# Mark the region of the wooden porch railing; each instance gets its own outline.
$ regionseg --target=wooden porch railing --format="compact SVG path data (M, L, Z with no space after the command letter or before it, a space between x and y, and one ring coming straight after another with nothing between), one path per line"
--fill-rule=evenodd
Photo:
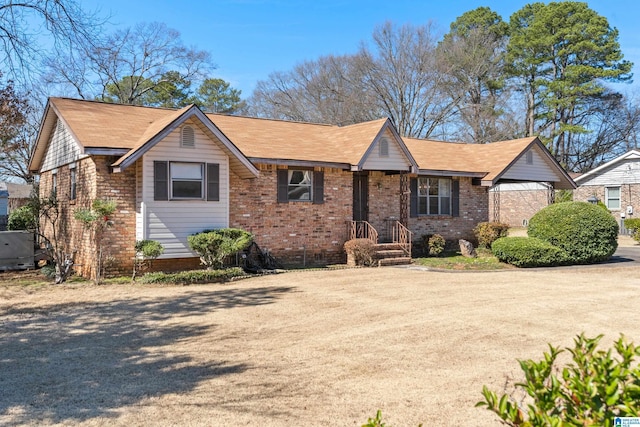
M349 240L358 238L362 238L367 239L371 241L375 244L379 243L378 242L378 232L371 224L366 221L347 221L348 232L348 236Z
M401 247L404 252L410 257L412 248L412 232L400 222L396 221L392 228L392 242L397 245Z

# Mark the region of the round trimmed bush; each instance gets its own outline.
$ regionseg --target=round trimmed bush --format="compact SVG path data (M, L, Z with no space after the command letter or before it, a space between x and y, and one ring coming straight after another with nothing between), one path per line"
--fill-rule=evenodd
M566 263L567 257L566 253L560 248L540 239L529 237L502 237L492 243L492 253L502 262L508 263L518 267L540 267L561 265Z
M609 212L595 205L584 202L565 202L550 205L542 209L531 218L528 229L528 235L545 241L562 249L566 253L568 263L575 264L588 264L608 260L617 248L618 224Z

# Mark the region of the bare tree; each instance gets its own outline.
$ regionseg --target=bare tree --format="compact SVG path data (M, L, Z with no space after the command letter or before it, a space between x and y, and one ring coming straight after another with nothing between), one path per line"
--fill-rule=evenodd
M260 116L303 121L322 122L344 125L388 116L403 135L415 137L427 137L452 117L454 103L448 97L442 85L443 79L436 66L434 28L430 25L420 27L404 26L398 29L388 23L374 30L372 48L363 45L357 55L329 56L297 65L292 72L280 72L270 75L268 80L259 82L249 102L249 112Z
M2 53L1 61L6 76L21 83L31 82L40 69L39 62L47 50L57 50L72 49L76 46L90 44L94 38L103 22L97 19L96 15L85 12L76 0L24 0L20 1L2 0L0 4L0 38Z
M167 83L174 84L176 79L189 81L193 79L205 78L207 74L213 67L209 53L184 46L178 32L161 23L148 23L117 31L90 45L85 45L82 50L70 52L67 56L49 57L46 63L49 71L47 77L50 83L62 85L73 90L81 98L96 98L108 101L127 104L142 104L141 98L154 89Z
M592 169L636 147L637 142L636 138L640 130L640 106L637 99L624 97L618 93L609 91L599 97L591 99L588 105L584 106L582 114L576 118L576 123L583 126L587 131L572 134L571 144L568 148L567 169L579 172L584 172Z
M299 64L290 72L280 72L272 73L267 80L259 82L249 102L249 113L258 116L292 120L346 125L381 117L381 112L377 109L374 97L363 89L361 76L357 68L356 56L324 56L315 61L310 61Z
M365 89L375 94L378 106L391 120L402 135L412 137L429 137L441 125L447 122L452 116L457 99L450 99L443 87L444 79L436 64L436 37L434 27L430 24L418 27L407 25L398 28L388 22L376 28L373 34L373 50L363 46L359 54L360 67Z

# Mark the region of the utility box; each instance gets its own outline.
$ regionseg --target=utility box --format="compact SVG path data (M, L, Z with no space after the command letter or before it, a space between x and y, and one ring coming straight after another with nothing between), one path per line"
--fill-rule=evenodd
M34 257L34 236L32 232L22 231L2 231L0 234L0 271L11 270L26 270L35 268Z

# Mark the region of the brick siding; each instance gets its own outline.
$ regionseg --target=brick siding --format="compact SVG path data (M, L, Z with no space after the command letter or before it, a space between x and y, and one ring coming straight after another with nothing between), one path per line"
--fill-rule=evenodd
M346 237L346 222L352 218L352 174L338 169L322 169L324 173L324 203L300 202L277 203L277 168L267 165L260 165L260 178L244 180L232 173L230 179L230 227L243 229L252 233L257 244L264 250L268 250L279 260L288 265L308 265L341 263L345 262L343 247Z
M513 227L526 227L531 217L541 209L548 205L548 190L518 190L516 191L499 191L499 204L498 221L509 225ZM494 210L494 193L489 191L490 220L495 219Z
M107 275L126 274L132 272L135 240L135 168L131 168L122 173L114 174L109 172L109 165L114 162L113 157L93 156L76 161L77 187L75 200L70 200L70 170L69 165L60 166L57 170L57 188L56 195L59 207L58 236L66 253L74 253L74 269L76 273L85 277L95 277L94 262L96 258L97 249L91 232L83 227L81 223L74 218L74 211L83 208L90 208L94 199L111 200L116 201L116 210L110 219L113 225L105 230L103 237L103 255ZM41 173L40 182L40 198L48 197L52 191L52 171ZM49 226L44 232L49 236L53 236Z
M610 210L611 213L619 224L621 224L622 216L624 212L624 218L635 218L640 217L640 184L622 184L620 187L620 209ZM605 197L605 186L601 185L597 185L591 186L585 185L577 188L574 192L573 201L587 201L590 197L594 196L603 202L606 202ZM627 214L627 206L631 206L633 212L631 215Z

